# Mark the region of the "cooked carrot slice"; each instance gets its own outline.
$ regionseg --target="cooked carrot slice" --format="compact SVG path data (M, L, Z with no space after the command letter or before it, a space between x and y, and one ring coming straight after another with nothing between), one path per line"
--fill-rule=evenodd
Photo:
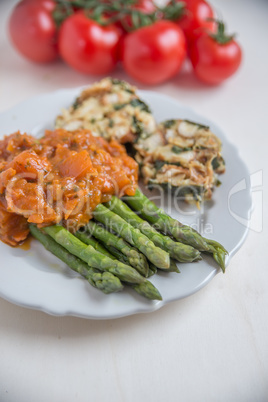
M62 177L72 177L79 178L88 174L92 174L95 175L96 171L93 166L89 155L87 151L82 151L80 152L75 154L68 157L60 163L58 164L58 168Z
M47 160L44 159L39 157L34 151L23 151L14 158L12 162L10 162L9 167L13 168L17 173L24 173L24 175L25 179L29 174L29 178L33 178L37 176L38 172L46 172L49 170L50 166Z
M16 175L16 171L14 169L10 168L0 173L0 193L1 195L4 191L10 179Z

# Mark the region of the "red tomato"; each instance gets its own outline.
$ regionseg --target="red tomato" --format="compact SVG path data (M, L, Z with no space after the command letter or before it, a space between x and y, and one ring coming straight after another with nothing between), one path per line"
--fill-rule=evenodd
M163 20L157 22L152 25L141 28L127 35L123 40L122 51L123 66L128 73L137 80L146 84L158 84L174 76L180 69L185 58L186 50L185 38L181 29L173 22Z
M195 75L203 82L211 84L218 84L234 74L240 65L242 57L242 52L238 43L233 39L231 39L225 44L220 43L209 35L205 33L197 39L190 49L190 57Z
M55 6L54 0L21 0L13 10L9 22L9 31L12 42L17 50L25 57L35 62L49 62L57 58L58 54L57 43L57 30L52 16L52 12Z
M188 41L191 42L197 38L201 34L206 30L212 31L215 30L215 23L212 21L208 21L208 19L214 18L214 13L210 5L204 0L184 0L186 5L185 14L182 18L177 21L184 32L184 33Z
M62 25L59 32L59 48L60 54L66 63L76 70L83 73L90 74L105 74L110 72L116 65L118 58L119 51L120 31L114 25L102 26L86 17L83 11L74 14L65 20Z

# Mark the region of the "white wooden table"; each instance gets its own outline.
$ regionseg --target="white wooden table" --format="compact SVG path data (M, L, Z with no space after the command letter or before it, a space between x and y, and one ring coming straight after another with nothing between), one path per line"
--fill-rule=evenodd
M268 400L268 318L267 207L267 172L268 126L267 122L268 96L268 53L267 49L268 31L268 2L264 0L211 0L214 5L228 23L229 31L236 31L244 52L243 64L238 74L220 87L210 88L198 83L190 74L184 73L153 90L170 95L219 124L232 142L239 148L241 157L245 160L251 174L257 173L260 181L254 189L255 209L252 216L251 227L246 243L233 258L225 275L219 274L203 289L191 297L171 304L153 313L136 315L114 320L96 321L70 317L53 317L41 312L18 307L0 298L0 402L71 402L75 401L126 402L190 401L223 402L263 402ZM76 73L60 62L46 66L33 65L23 59L11 48L6 35L6 23L15 0L1 0L0 8L0 112L31 96L64 87L73 87L91 83L97 79ZM113 76L128 79L123 72L117 71Z

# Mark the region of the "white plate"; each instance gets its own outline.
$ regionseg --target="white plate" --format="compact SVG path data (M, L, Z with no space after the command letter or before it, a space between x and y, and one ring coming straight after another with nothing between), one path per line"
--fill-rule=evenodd
M117 294L105 295L91 286L43 248L38 242L32 241L30 249L26 251L20 248L12 248L0 242L1 263L0 268L0 296L9 301L18 305L40 310L53 315L69 315L95 319L103 319L120 317L142 312L150 312L160 308L168 303L188 296L196 292L208 283L219 271L213 259L209 256L204 256L203 260L192 264L180 264L181 273L157 274L150 279L162 294L163 301L148 301L128 288ZM209 237L221 242L229 252L228 261L240 247L245 239L248 229L247 225L251 209L251 201L249 175L247 168L241 160L235 147L231 145L220 129L212 122L180 104L173 99L151 91L140 91L140 95L150 106L158 121L174 118L183 118L209 125L214 133L220 137L223 143L223 154L226 161L226 173L221 176L222 186L216 189L211 202L207 202L201 211L179 203L180 213L176 212L173 205L165 205L166 210L174 217L180 219L183 223L192 225ZM0 116L0 137L18 130L40 136L44 129L53 128L54 119L63 107L68 107L80 92L81 88L61 90L27 100Z

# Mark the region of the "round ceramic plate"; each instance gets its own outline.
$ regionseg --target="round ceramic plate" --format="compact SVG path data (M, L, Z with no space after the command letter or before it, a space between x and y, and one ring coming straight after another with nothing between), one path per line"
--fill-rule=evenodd
M33 240L28 250L21 248L12 248L0 242L1 263L0 268L0 296L14 304L40 310L50 314L59 316L68 315L94 319L104 319L120 317L142 312L150 312L160 308L166 304L193 294L206 285L216 274L221 272L212 258L206 254L200 262L179 265L181 273L160 273L149 279L159 290L163 298L163 301L148 301L127 287L120 293L105 295L94 288L43 248L41 244ZM237 150L226 138L220 128L210 121L169 97L151 91L140 91L140 95L149 105L158 122L173 118L183 118L211 126L212 131L222 140L224 157L226 162L226 173L220 177L222 185L215 190L212 201L204 203L200 210L182 203L177 203L175 199L164 200L164 207L169 214L184 223L190 225L202 233L205 237L214 239L223 244L228 251L227 263L245 240L251 208L250 181L248 170L240 158ZM52 129L56 115L60 113L61 109L70 106L82 88L60 90L30 99L16 106L0 116L0 137L18 130L39 136L47 129ZM154 193L146 192L148 196L154 197ZM159 202L156 196L154 202Z

